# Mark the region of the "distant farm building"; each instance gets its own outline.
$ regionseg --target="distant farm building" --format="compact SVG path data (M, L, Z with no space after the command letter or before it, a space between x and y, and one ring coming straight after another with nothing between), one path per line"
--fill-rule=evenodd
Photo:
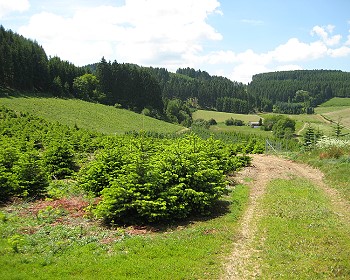
M260 122L259 121L257 122L249 122L249 126L253 128L259 128L260 126Z

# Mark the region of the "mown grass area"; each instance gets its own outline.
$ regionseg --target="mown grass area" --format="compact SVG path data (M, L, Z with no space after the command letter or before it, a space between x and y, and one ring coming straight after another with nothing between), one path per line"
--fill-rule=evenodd
M222 272L222 259L232 250L232 238L234 238L238 223L248 199L249 191L247 187L239 185L235 187L230 196L226 197L218 212L219 216L208 220L196 221L184 224L141 234L135 234L127 228L106 229L90 222L88 218L84 218L73 226L69 222L61 223L54 217L63 218L61 214L45 207L38 215L30 215L30 205L22 203L0 208L0 267L0 279L217 279Z
M350 107L350 98L343 98L335 97L325 102L318 106L322 108L329 107L342 107L347 106L345 107Z
M249 126L246 125L242 126L228 126L223 123L218 123L217 125L213 125L210 127L210 131L215 132L232 132L245 134L250 135L248 134L256 135L264 137L267 137L272 136L272 132L270 131L265 131L259 128L253 128Z
M49 121L53 122L57 121L68 126L75 126L98 132L109 134L121 134L130 131L149 131L161 133L173 133L184 129L183 127L165 122L126 110L122 109L117 109L113 107L84 101L75 99L63 99L48 97L22 96L10 96L0 98L0 105L3 105L10 109L21 112L26 112L43 118Z
M247 125L250 121L257 122L258 122L260 118L259 115L253 114L238 114L223 112L212 111L202 110L198 110L193 113L193 118L194 120L199 119L209 120L213 118L214 119L219 123L220 122L226 122L224 121L231 118L235 119L238 119L244 121Z
M328 101L322 104L318 107L315 110L316 113L322 116L326 119L334 123L340 121L342 125L346 128L347 132L350 132L350 98L333 98Z
M264 244L259 246L261 257L261 279L348 279L350 274L350 226L341 222L338 215L332 209L329 198L317 187L304 180L295 177L293 180L275 180L270 183L266 194L262 202L264 215L259 224L259 231L257 239L264 239Z

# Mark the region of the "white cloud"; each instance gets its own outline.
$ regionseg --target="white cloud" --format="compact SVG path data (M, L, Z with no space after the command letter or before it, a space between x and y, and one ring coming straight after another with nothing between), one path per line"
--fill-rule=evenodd
M345 44L346 45L350 45L350 35L348 35L347 40ZM349 32L350 34L350 29Z
M32 16L28 25L20 28L19 32L24 35L38 40L50 55L58 55L77 64L81 65L98 61L103 56L120 61L155 65L181 59L188 59L197 55L202 51L202 43L208 40L213 41L222 39L222 35L206 22L208 15L220 12L219 8L220 4L217 0L173 0L169 1L159 0L126 0L124 6L102 6L77 10L72 17L65 17L45 12ZM101 46L101 51L96 52ZM102 54L102 50L108 52Z
M318 35L327 46L333 46L339 44L340 41L342 37L341 35L336 35L329 37L330 34L332 34L335 27L334 25L329 25L325 27L316 26L312 28L311 35L315 35L314 34Z
M13 12L23 12L29 9L30 5L28 0L0 0L0 19L1 19L5 16Z
M291 62L321 58L327 54L327 46L323 43L319 41L314 42L310 43L305 43L301 42L296 38L291 38L286 43L279 46L276 49L269 53L273 59L279 62Z
M350 47L344 46L341 47L336 49L329 49L328 52L329 56L331 56L333 58L345 57L349 55L350 55Z

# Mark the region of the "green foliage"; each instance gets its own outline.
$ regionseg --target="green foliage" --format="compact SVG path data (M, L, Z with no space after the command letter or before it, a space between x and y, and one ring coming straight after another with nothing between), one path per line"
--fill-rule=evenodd
M51 146L44 151L43 158L46 168L53 178L62 179L70 175L77 169L72 148L70 147L68 143L52 143Z
M227 119L225 122L225 125L230 126L243 126L244 124L244 122L242 120L230 118L231 119Z
M84 218L75 219L71 216L64 216L63 211L54 225L50 224L49 213L49 208L43 208L44 219L39 219L28 212L35 205L26 203L11 205L0 209L7 218L3 223L0 213L0 263L4 264L0 271L0 279L36 279L40 278L51 279L90 279L92 276L97 279L103 279L110 275L117 279L190 279L194 277L202 279L218 279L222 270L222 259L229 255L232 246L232 236L237 234L239 221L249 198L249 188L238 184L232 191L229 196L225 196L223 201L216 206L215 218L201 221L195 221L189 226L174 227L170 226L164 229L149 231L150 227L140 228L146 232L140 235L133 234L133 229L141 229L136 227L110 228L97 226L97 223L92 223L90 219ZM69 220L69 224L59 224L60 218Z
M333 128L334 132L334 136L337 138L342 137L348 135L347 133L343 133L344 126L341 123L341 119L340 117Z
M16 190L16 194L25 197L30 197L41 196L45 192L48 185L48 176L39 155L36 151L29 151L29 152L22 154L13 169L13 172L16 177L18 184L18 189Z
M316 130L310 125L308 125L304 134L303 135L303 145L307 150L314 148L317 142L320 138L323 135L321 131L317 130Z
M62 208L55 208L49 205L43 209L39 210L37 214L37 218L40 223L46 223L50 224L54 222L56 219L64 216L67 214L65 210Z
M217 125L217 121L213 118L212 118L208 120L209 125Z
M217 140L209 139L204 141L194 135L172 141L166 140L157 140L141 137L137 139L124 139L121 145L103 151L87 166L81 171L79 181L84 188L97 194L102 193L102 200L98 205L95 212L99 217L103 217L106 222L125 223L132 223L155 222L182 219L194 214L204 215L209 213L214 204L226 190L225 173L248 164L251 160L247 157L235 157L230 149ZM125 140L129 140L128 144Z
M59 76L56 76L53 80L52 82L51 89L52 92L55 96L62 97L63 93L63 87L61 79Z
M328 100L333 97L349 97L350 88L349 77L349 73L335 70L299 70L295 71L279 71L254 75L252 81L248 86L248 91L252 96L257 97L259 102L257 104L259 110L267 111L271 111L273 105L280 104L275 109L280 108L285 112L289 111L289 113L297 112L312 113L312 107L314 108L318 105Z
M113 63L108 62L103 57L97 65L96 70L96 76L99 81L97 87L97 91L104 94L105 98L101 100L104 104L113 105L117 103L121 104L124 108L128 108L133 111L140 112L146 107L151 108L159 112L163 111L163 106L161 90L159 84L155 78L147 69L129 64L120 64L115 61Z
M210 122L203 119L197 119L192 123L192 127L196 126L199 127L206 129L209 129L211 124L210 123Z
M91 152L95 147L94 143L95 135L79 129L71 128L56 124L51 124L41 119L25 114L18 114L13 111L0 107L0 180L1 184L0 189L0 195L1 201L5 201L14 196L33 198L39 197L45 194L50 182L50 177L62 178L72 174L77 170L76 159L84 160L87 152Z
M272 130L275 137L281 139L290 139L292 138L295 131L295 127L296 121L284 115L273 115L265 117L263 125L261 129L269 131Z
M284 117L280 117L276 124L273 125L273 132L275 137L280 138L290 139L292 138L295 131L295 121L287 117L283 116Z
M192 123L192 116L191 111L187 104L179 99L175 99L171 100L166 101L166 107L165 112L166 116L170 122L171 122L183 125L187 127L189 127Z
M75 95L77 98L90 101L91 100L101 101L105 98L104 94L100 93L98 93L97 88L99 82L95 75L89 74L85 74L81 76L74 79L73 84L73 88Z
M22 235L17 234L10 236L7 240L8 244L13 252L15 253L19 253L20 249L24 244L24 239Z

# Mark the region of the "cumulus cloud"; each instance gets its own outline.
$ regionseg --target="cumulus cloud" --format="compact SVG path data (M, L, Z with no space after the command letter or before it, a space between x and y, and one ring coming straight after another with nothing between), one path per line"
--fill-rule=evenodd
M329 49L328 52L329 56L331 56L333 58L345 57L349 55L350 55L350 47L344 46L342 46L342 47L334 49Z
M102 57L102 53L106 58L112 57L118 60L142 64L150 64L154 65L171 63L175 64L180 59L190 58L202 51L202 43L208 40L213 41L222 39L222 35L207 23L207 18L210 14L221 13L219 9L220 5L217 0L178 0L174 1L154 0L126 0L123 6L102 6L77 10L72 17L65 17L45 12L32 16L28 25L19 28L21 34L37 39L51 55L58 55L80 65L94 62ZM69 54L68 49L74 50Z
M348 42L339 47L334 47L335 45L340 44L341 36L339 35L330 36L335 27L331 25L324 27L315 26L311 31L311 34L316 34L321 38L308 43L300 41L298 38L292 38L270 51L263 53L257 53L250 49L239 53L231 51L217 51L211 53L202 58L209 64L226 64L231 65L231 71L219 71L234 80L246 83L251 81L252 75L259 73L274 71L291 70L300 70L304 68L300 65L306 62L316 60L325 57L336 58L350 56L350 48L346 44L350 45L350 35Z
M311 30L311 35L318 35L327 46L333 46L339 44L340 40L341 40L342 36L338 34L339 35L330 36L330 34L332 34L335 27L334 25L328 25L324 27L321 27L317 25L318 26L313 27L312 32Z
M272 56L272 58L279 62L290 62L316 59L325 56L327 53L327 46L322 42L318 41L310 43L305 43L301 42L296 38L291 38L286 43L279 46L273 51L268 54Z
M1 19L5 16L13 12L23 12L29 9L30 5L28 0L0 0L0 19Z

